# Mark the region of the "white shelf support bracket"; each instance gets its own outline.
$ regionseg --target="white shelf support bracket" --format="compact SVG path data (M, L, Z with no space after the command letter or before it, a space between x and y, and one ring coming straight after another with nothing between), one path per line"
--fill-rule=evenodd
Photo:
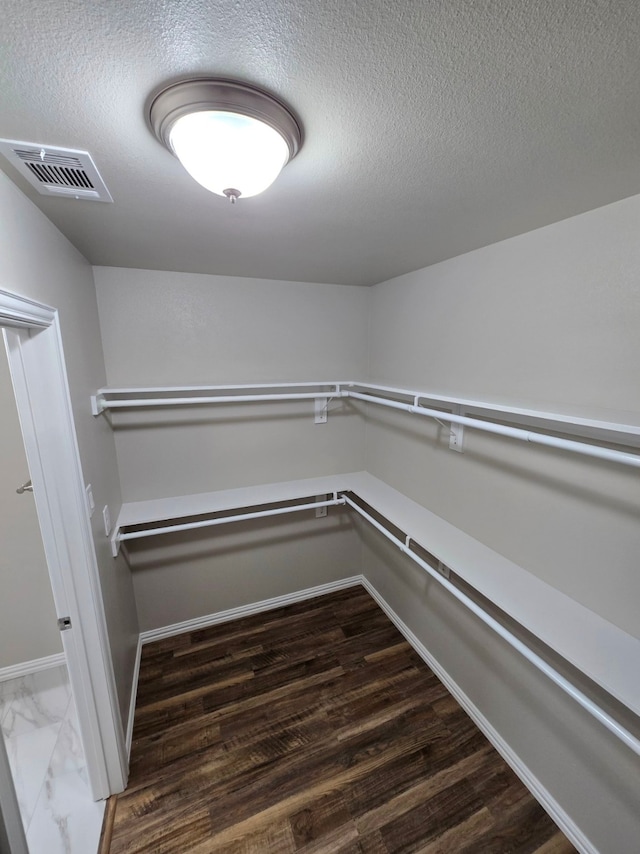
M112 556L115 558L117 557L119 553L121 540L120 539L120 529L117 524L110 539Z
M449 449L462 453L464 452L464 425L462 424L450 423L450 432ZM461 405L455 405L451 407L452 414L459 415L464 415Z
M316 397L314 401L314 424L323 424L327 423L327 415L329 399L328 397Z
M101 394L91 395L91 411L93 416L97 416L104 412L106 408L104 398Z

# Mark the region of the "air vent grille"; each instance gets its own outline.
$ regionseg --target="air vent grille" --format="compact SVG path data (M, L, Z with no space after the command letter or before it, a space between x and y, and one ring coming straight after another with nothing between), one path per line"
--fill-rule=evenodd
M73 187L93 189L93 185L90 180L86 172L80 168L72 168L65 166L61 166L28 162L27 167L36 177L41 183Z
M96 168L91 155L87 152L9 140L0 140L0 151L41 194L78 199L111 202L112 198Z
M14 148L15 154L22 160L29 162L36 162L51 165L65 166L78 168L82 168L82 161L78 156L66 154L42 147L40 148L33 147L31 148Z

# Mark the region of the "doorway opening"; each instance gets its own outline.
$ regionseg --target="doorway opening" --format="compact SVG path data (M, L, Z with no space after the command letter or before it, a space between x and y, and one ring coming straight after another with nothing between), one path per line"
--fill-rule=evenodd
M93 801L77 719L77 713L62 645L33 492L6 355L0 352L0 469L2 476L0 483L0 575L2 590L0 598L0 725L28 847L31 852L63 850L67 841L71 851L98 840L105 803ZM63 826L58 820L62 815L65 820Z
M64 620L69 629L59 633L62 649L66 671L49 667L49 697L56 696L60 707L64 695L73 696L77 714L77 729L84 753L87 787L93 800L100 800L125 788L127 773L127 760L111 660L99 579L67 381L57 310L9 292L0 291L0 318L30 478L33 483L33 495L27 498L35 502L53 603L53 620ZM0 747L0 837L8 838L10 854L26 852L24 832L3 741ZM12 701L12 715L18 717L19 703ZM71 715L68 702L64 713Z

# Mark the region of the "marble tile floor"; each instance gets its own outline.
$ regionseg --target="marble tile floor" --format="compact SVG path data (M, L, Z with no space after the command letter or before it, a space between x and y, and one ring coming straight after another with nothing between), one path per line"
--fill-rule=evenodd
M30 854L93 854L97 851L104 811L104 802L94 802L91 797L77 723L76 712L65 665L16 679L0 682L0 722L11 767Z

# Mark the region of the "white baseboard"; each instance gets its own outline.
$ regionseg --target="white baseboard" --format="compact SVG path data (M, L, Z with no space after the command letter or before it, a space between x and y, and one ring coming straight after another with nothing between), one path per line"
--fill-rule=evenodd
M143 632L140 635L141 643L144 644L188 632L194 631L232 620L281 607L361 584L362 576L358 575L337 581L324 584L250 604L241 606L190 620Z
M126 754L128 759L130 756L132 743L136 702L140 668L142 644L142 639L139 635L137 646L132 681L132 685L127 724L125 740Z
M27 675L54 668L66 664L66 658L64 653L60 653L49 656L20 663L20 664L0 668L0 682L2 682L23 677Z
M363 578L361 574L337 581L324 584L276 597L174 624L168 626L142 632L139 637L134 670L131 698L126 733L126 742L127 756L130 755L132 741L135 709L142 645L148 643L180 634L205 628L215 625L310 599L333 592L362 584Z
M587 838L556 800L523 762L471 700L441 666L417 637L393 610L370 582L363 575L361 583L418 654L441 681L494 747L574 846L583 854L599 854L598 850Z

